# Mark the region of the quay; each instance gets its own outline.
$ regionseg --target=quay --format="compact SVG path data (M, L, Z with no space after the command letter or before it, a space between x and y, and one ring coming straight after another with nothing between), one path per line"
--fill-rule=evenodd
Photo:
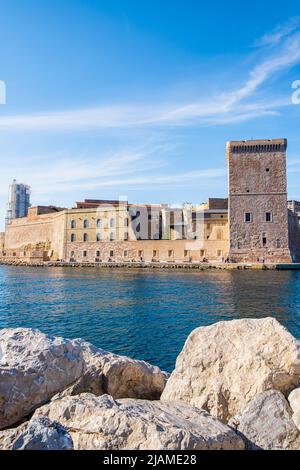
M274 270L300 270L300 263L217 263L209 262L205 263L163 262L92 262L41 261L30 262L15 259L17 260L0 260L0 265L32 267L47 267L90 268L115 268L138 269L169 269L192 270Z

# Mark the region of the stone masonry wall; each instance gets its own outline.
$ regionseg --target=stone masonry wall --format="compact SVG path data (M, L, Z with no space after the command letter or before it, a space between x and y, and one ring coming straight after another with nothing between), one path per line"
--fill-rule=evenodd
M85 261L90 262L94 262L98 259L106 263L108 260L117 261L153 261L175 261L179 262L186 261L202 261L204 257L209 260L220 261L228 255L228 240L214 240L206 241L204 245L196 240L189 241L183 240L140 240L138 241L120 241L116 242L112 241L82 243L84 242L67 243L66 254L66 261L76 261L80 262Z
M6 227L5 238L5 244L4 248L8 251L20 249L29 245L33 247L38 244L43 243L49 246L49 257L55 259L63 259L64 232L65 218L64 212L54 213L55 214L40 215L34 218L26 218L15 219Z
M231 142L227 144L227 155L229 170L229 220L230 242L230 256L231 260L239 262L243 261L288 262L292 260L289 247L286 170L286 143L284 139L268 141ZM271 220L267 222L266 215L268 211L271 215ZM246 222L246 213L251 214L251 220Z

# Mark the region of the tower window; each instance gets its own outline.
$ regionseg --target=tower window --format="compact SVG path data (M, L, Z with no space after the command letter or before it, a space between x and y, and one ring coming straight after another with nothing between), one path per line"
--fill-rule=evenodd
M244 215L244 220L247 224L248 223L252 222L252 213L250 212L246 212Z
M266 237L262 237L262 245L265 247L267 244L267 238Z
M266 222L272 222L272 212L266 212Z

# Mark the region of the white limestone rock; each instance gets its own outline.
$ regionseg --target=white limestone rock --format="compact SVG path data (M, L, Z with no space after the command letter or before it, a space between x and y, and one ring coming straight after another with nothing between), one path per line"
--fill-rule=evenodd
M244 449L244 442L234 431L206 412L190 405L179 403L170 403L159 401L151 401L132 399L126 399L114 400L110 395L103 395L99 397L86 393L78 396L71 396L57 399L35 411L34 418L45 416L52 420L57 420L68 430L73 440L75 449L82 450L135 450L142 449L146 450L181 449Z
M73 450L73 442L70 435L60 423L51 421L47 418L43 417L39 417L23 424L16 428L0 431L0 450Z
M163 391L169 375L158 368L146 362L132 359L128 357L114 354L100 349L85 341L80 339L75 339L72 343L82 350L86 367L93 381L86 380L86 385L78 388L76 394L86 392L91 392L97 395L104 393L108 394L116 398L136 398L153 400L159 399ZM102 375L99 378L99 393L89 388L88 383L95 383L97 372Z
M300 450L300 433L293 421L292 416L292 412L287 401L281 392L274 390L269 390L258 395L252 399L240 416L237 416L231 419L228 424L241 434L246 440L246 448L252 450L258 449L271 450Z
M83 352L69 340L48 336L35 329L17 328L0 330L0 428L11 426L30 413L37 407L44 403L56 393L64 389L80 377L84 369Z
M300 388L297 388L291 392L288 398L289 403L293 412L293 416L292 417L295 424L300 431Z
M57 395L74 395L84 392L91 392L97 395L108 393L116 398L125 397L153 399L158 399L163 391L168 375L158 368L147 363L116 355L102 350L81 339L71 340L46 335L37 330L24 328L0 329L0 429L13 425L32 412L38 407Z
M183 401L205 409L225 422L245 408L247 404L253 397L266 390L273 389L288 393L298 384L300 370L300 349L299 342L276 320L272 318L262 319L245 319L220 322L210 326L197 328L189 336L182 351L177 359L176 367L167 383L161 399L169 401Z

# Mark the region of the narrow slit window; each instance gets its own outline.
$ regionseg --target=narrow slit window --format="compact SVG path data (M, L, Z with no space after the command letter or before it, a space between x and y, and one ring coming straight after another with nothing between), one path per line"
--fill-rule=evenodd
M245 212L244 217L245 222L248 223L252 222L252 213L250 212Z

